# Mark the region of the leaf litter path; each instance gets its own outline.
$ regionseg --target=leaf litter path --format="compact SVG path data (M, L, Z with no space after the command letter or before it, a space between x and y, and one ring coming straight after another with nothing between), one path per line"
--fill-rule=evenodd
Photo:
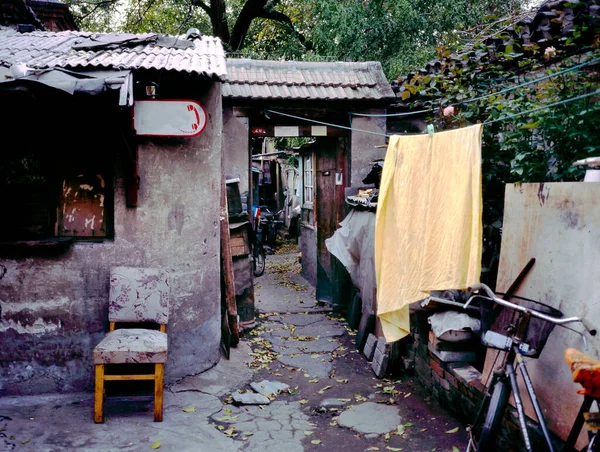
M264 406L227 406L212 418L226 421L218 426L232 438L246 442L241 450L256 451L370 451L456 451L466 449L467 435L463 426L444 410L429 399L423 390L410 376L380 380L375 378L368 362L356 350L354 343L355 332L349 329L343 318L329 312L315 302L314 290L301 276L295 254L268 256L265 276L255 279L259 326L242 340L250 343L252 360L248 365L253 371L253 381L269 380L287 383L290 387L286 392L271 396L272 404Z

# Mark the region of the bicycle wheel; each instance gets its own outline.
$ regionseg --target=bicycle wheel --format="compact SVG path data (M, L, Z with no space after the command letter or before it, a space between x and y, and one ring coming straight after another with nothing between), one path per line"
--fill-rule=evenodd
M501 421L508 402L510 387L507 381L503 379L498 379L495 384L484 423L477 443L477 452L487 452L495 450L495 443L496 433Z
M258 277L263 275L265 270L265 263L266 265L265 258L266 258L264 248L260 245L255 245L256 248L253 254L253 268L254 276Z

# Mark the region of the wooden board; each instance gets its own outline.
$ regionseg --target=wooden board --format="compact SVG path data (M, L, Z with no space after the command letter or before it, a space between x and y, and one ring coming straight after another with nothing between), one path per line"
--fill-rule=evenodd
M566 315L584 316L598 328L600 321L600 183L558 183L507 185L506 190L502 243L497 290L505 292L532 256L536 262L515 294L541 301L560 310ZM583 398L575 393L579 386L572 382L570 371L564 359L564 350L569 347L583 348L581 338L568 330L555 327L539 360L529 360L527 364L547 422L551 430L566 439ZM596 338L588 341L591 348L586 352L596 357L600 356L600 341ZM528 415L535 419L532 409L525 395ZM488 356L487 369L492 366Z

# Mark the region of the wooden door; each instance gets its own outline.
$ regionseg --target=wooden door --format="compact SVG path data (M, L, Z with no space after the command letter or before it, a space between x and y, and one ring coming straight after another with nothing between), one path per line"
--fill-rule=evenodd
M348 173L345 138L321 138L318 142L318 149L316 153L316 171L315 222L317 229L317 282L316 297L318 301L333 304L339 304L344 291L339 285L343 284L348 286L343 279L343 266L328 251L324 241L332 236L345 215L344 189Z

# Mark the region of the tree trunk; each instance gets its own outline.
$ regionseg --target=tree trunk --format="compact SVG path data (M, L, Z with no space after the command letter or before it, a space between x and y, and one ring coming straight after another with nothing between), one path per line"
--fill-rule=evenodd
M230 39L230 35L226 15L226 6L224 0L210 0L210 17L213 31L213 35L218 37L225 43L229 43Z

